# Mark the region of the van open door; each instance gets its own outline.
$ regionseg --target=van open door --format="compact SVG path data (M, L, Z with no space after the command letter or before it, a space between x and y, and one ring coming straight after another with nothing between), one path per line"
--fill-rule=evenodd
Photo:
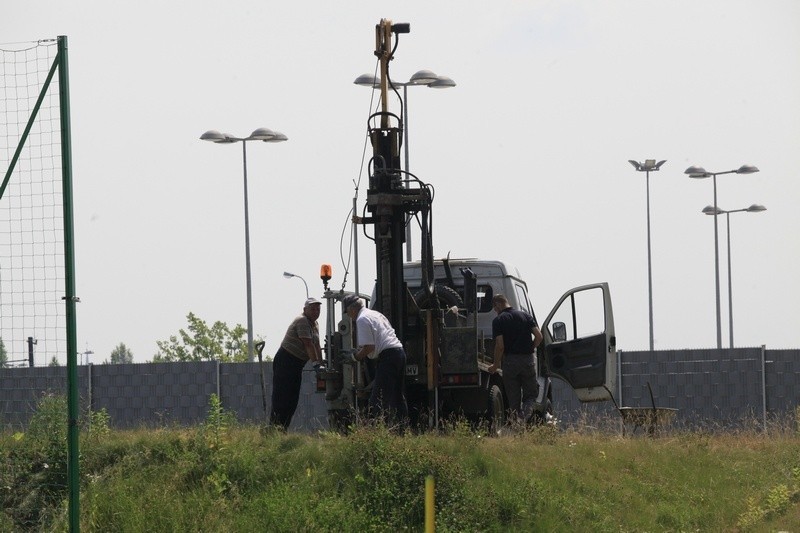
M574 288L563 295L549 315L541 328L544 338L545 362L548 373L570 384L582 402L603 401L612 399L607 390L616 391L617 365L616 342L610 291L606 282Z

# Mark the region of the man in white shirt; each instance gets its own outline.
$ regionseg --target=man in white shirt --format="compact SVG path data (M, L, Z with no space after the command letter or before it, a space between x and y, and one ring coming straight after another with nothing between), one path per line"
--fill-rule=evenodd
M377 361L377 367L369 402L371 416L383 416L388 424L399 423L402 427L408 415L407 405L404 390L406 356L402 343L397 337L389 320L379 312L365 307L363 300L354 295L349 295L342 301L348 315L355 324L356 342L359 348L354 357L359 361L369 358Z

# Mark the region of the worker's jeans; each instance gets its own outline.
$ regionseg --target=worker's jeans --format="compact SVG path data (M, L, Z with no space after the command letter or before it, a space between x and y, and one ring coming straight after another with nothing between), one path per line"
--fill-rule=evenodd
M302 380L302 372L306 362L294 356L283 348L279 348L273 361L273 376L272 405L270 418L271 424L284 430L288 429L298 404Z
M534 411L539 387L536 379L535 362L535 355L506 354L503 358L502 364L503 378L511 421L516 417L522 423L529 421Z
M369 401L370 416L375 417L382 416L388 425L400 424L401 428L408 415L408 410L404 390L406 354L402 348L390 348L382 351L379 355L377 362L377 367L372 390Z

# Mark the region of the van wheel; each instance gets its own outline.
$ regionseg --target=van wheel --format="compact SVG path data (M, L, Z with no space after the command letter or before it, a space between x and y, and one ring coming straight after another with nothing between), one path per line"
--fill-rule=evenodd
M498 385L494 384L489 387L486 417L489 427L489 434L494 436L499 435L502 428L505 422L505 406L501 389Z

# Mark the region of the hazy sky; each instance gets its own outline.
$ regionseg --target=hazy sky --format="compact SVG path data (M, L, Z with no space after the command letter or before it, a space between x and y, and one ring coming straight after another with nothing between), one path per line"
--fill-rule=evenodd
M713 199L712 180L690 180L683 171L692 164L718 172L753 163L761 173L718 176L718 205L725 210L765 204L767 212L731 214L735 345L799 348L800 286L798 279L800 204L800 1L617 1L409 2L139 1L12 1L2 5L0 40L5 43L68 36L71 83L79 351L94 350L93 362L102 362L119 342L127 343L138 363L151 360L158 341L178 332L190 311L209 322L246 323L241 146L201 143L199 136L210 128L245 136L260 126L284 132L290 140L281 144L248 144L255 333L265 337L271 354L306 297L301 280L282 278L284 270L304 276L313 295L321 295L319 264L333 264L333 288L342 284L340 237L351 206L362 158L371 91L351 83L358 75L375 70L374 27L382 17L411 24L411 34L401 36L390 73L401 82L423 67L455 79L456 89L409 88L410 170L434 186L434 251L437 256L499 258L516 265L527 280L538 316L543 319L565 289L603 280L611 286L619 349L636 350L649 347L645 176L629 166L628 159L667 159L660 172L651 174L651 218L655 348L715 348L713 218L700 213ZM727 250L724 216L720 221L723 346L728 344ZM361 289L369 291L374 275L373 246L360 240ZM359 210L366 197L366 177L359 192Z

